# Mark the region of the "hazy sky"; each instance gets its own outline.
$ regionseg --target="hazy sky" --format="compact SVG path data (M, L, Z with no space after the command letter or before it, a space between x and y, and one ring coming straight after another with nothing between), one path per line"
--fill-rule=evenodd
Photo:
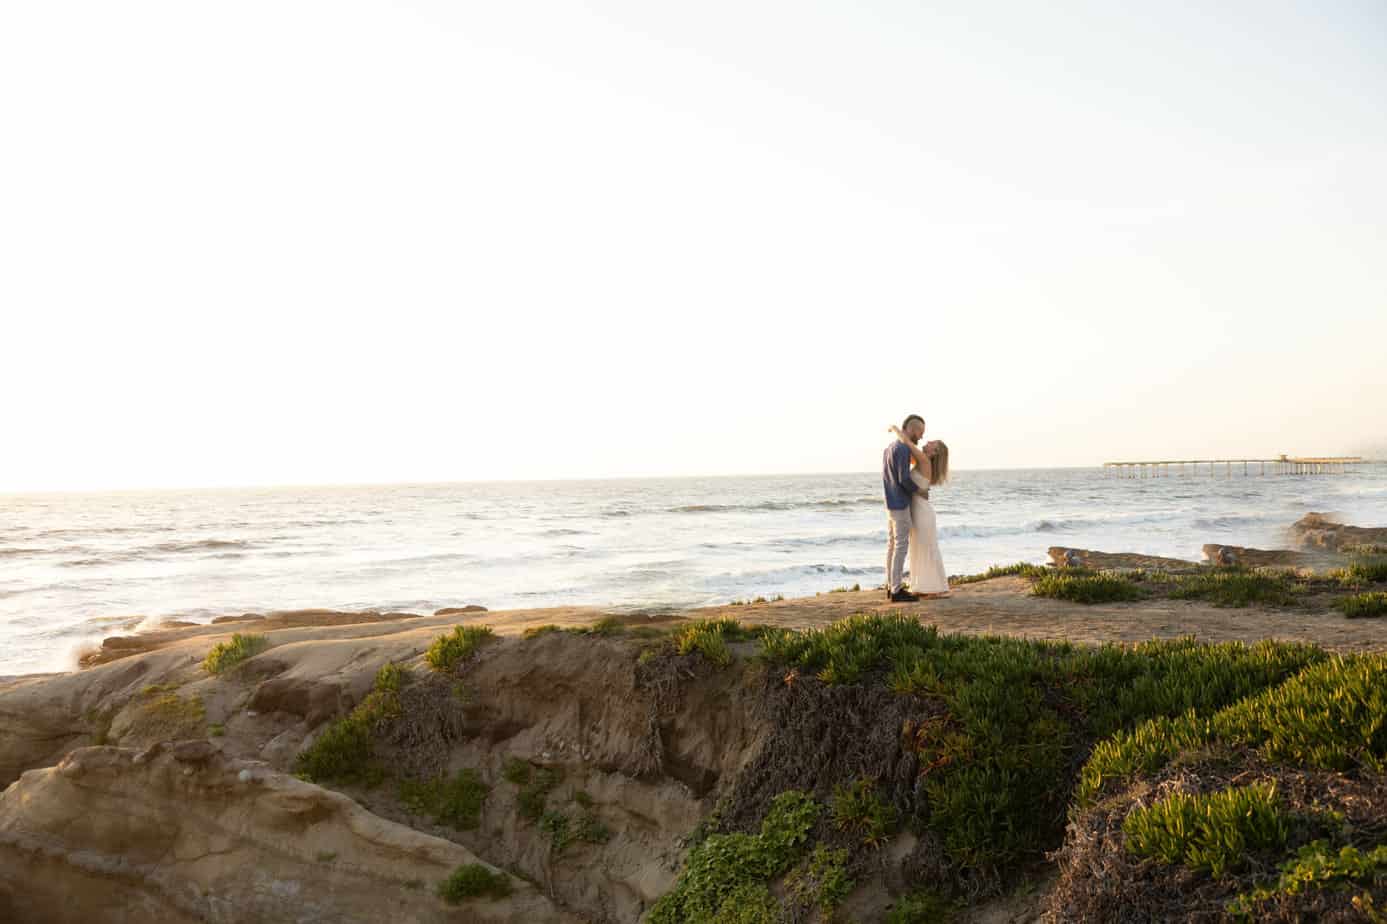
M1387 445L1387 14L1380 1L1296 3L601 2L73 2L48 0L0 5L0 490L876 469L888 422L918 410L961 467L1092 464L1108 458L1351 451Z

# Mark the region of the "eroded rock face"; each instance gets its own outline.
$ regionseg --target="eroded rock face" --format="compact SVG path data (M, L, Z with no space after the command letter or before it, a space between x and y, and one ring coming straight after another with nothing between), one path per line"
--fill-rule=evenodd
M140 688L159 681L175 667L173 658L163 655L110 665L90 672L20 678L0 686L0 787L6 786L27 769L55 764L72 748L95 743L109 726L116 704L128 701Z
M352 704L352 698L341 682L292 675L268 679L256 687L249 702L250 708L258 712L285 712L302 718L311 726L315 726L327 719L347 711Z
M533 639L499 639L446 677L424 666L421 656L440 629L391 632L280 642L222 675L209 676L200 664L215 636L197 636L86 671L0 683L0 787L25 774L6 794L0 832L25 840L0 842L0 921L318 920L310 915L276 919L274 900L296 901L337 883L337 871L357 847L305 846L324 829L260 811L266 795L241 796L241 772L324 793L287 775L302 747L367 695L382 664L403 664L415 677L404 696L410 723L397 740L379 733L380 759L395 777L421 779L470 768L490 787L477 829L457 830L410 811L399 799L397 779L369 789L345 788L360 813L347 827L395 823L542 884L554 907L596 921L634 921L675 882L687 837L736 773L761 732L747 707L741 669L712 670L681 657L637 663L643 642L556 632ZM577 842L556 854L550 834L518 810L519 788L503 779L503 764L517 758L562 775L547 807L576 821L588 812L611 832L602 842ZM395 878L426 883L392 912L373 894L360 902L312 899L322 919L427 921L444 911L432 891L444 873L432 869ZM548 905L535 914L498 915L494 920L560 920ZM429 706L448 713L450 734L429 721ZM361 875L380 885L371 858L361 858ZM317 802L303 811L316 819L333 805ZM488 920L461 908L452 920ZM29 878L43 880L42 889L21 889ZM202 855L184 843L210 843Z
M466 739L451 750L450 767L479 767L495 784L484 808L480 831L462 833L459 839L494 861L543 882L559 902L595 921L635 921L675 883L684 852L682 841L711 807L720 785L730 783L763 731L746 700L741 670L706 671L695 677L686 657L636 666L638 650L627 642L554 633L518 643L490 645L462 673ZM499 779L502 762L515 756L562 772L563 782L550 799L550 808L573 814L572 792L584 791L612 838L601 845L574 845L560 861L553 856L546 838L516 812L516 787Z
M566 922L574 920L524 881L512 880L513 895L501 900L469 900L462 911L444 904L433 889L459 865L479 861L467 847L376 817L345 796L274 771L259 762L226 759L207 740L159 745L141 753L126 748L92 747L75 750L55 767L29 771L0 795L0 909L8 922L257 922L502 921Z
M1291 537L1300 548L1315 548L1336 551L1349 551L1355 548L1370 545L1387 547L1387 527L1360 527L1343 524L1324 514L1318 513L1309 513L1291 526Z

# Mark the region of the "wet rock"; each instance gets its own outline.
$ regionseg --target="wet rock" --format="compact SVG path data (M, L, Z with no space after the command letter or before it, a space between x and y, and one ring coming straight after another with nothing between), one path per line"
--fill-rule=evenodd
M147 646L147 641L139 636L113 636L103 639L101 644L103 649L110 650L143 649Z
M222 616L212 619L211 623L215 625L245 622L258 620L262 620L266 617L256 614L245 614L237 616Z
M434 616L456 615L474 613L487 612L487 608L479 605L467 605L462 607L448 607L439 609L435 611Z
M1269 567L1297 568L1310 563L1308 557L1300 552L1289 550L1269 550L1217 544L1207 544L1202 547L1203 553L1210 564L1222 566L1239 566L1252 568Z
M1290 532L1293 540L1298 547L1304 549L1323 549L1333 551L1350 551L1357 547L1372 545L1387 547L1387 527L1361 527L1344 524L1325 514L1311 512L1292 525Z
M1053 564L1058 567L1082 567L1098 570L1136 570L1190 571L1199 568L1196 563L1184 560L1136 553L1108 553L1092 550L1055 546L1047 550Z

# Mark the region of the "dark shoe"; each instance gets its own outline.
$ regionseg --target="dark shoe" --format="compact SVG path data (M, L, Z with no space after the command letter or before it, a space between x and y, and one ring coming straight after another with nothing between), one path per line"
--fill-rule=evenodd
M889 601L894 602L909 603L918 601L918 595L914 594L903 589L901 589L889 595Z

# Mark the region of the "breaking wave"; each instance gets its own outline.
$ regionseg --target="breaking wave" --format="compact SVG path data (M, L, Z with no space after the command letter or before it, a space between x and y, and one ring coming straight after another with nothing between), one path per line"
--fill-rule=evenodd
M852 508L883 505L880 497L861 497L850 499L826 499L807 501L768 501L740 504L703 504L689 505L670 508L668 512L677 513L718 513L748 511L779 511L819 509Z

